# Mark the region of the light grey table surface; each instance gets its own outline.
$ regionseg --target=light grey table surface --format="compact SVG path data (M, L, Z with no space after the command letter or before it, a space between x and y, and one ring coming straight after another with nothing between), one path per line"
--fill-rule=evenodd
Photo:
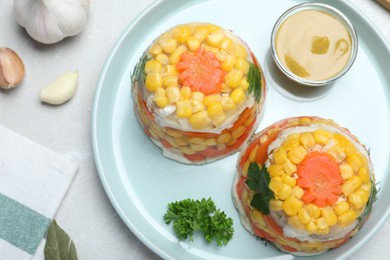
M0 124L78 163L79 171L69 190L56 216L57 221L69 233L76 243L79 259L158 259L158 257L139 241L123 223L111 205L100 182L94 161L91 140L91 117L94 95L100 72L107 56L117 39L134 17L135 17L154 0L92 0L88 24L82 34L53 45L42 45L33 41L15 21L13 13L13 0L2 0L0 4L0 46L7 46L18 52L23 59L26 67L26 76L22 85L13 91L0 91ZM78 70L80 74L79 85L76 96L69 102L59 107L43 105L39 100L39 93L42 87L61 74L71 70ZM356 253L350 259L389 259L390 233L390 221L387 221L375 236ZM365 14L378 28L390 43L390 13L372 0L353 0L353 4Z

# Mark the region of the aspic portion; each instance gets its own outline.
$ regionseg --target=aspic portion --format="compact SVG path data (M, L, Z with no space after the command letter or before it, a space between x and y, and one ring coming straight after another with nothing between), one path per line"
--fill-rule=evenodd
M281 250L299 255L316 254L341 246L357 233L371 212L372 205L376 197L375 179L372 165L367 150L349 131L341 127L332 121L316 117L297 117L279 121L255 135L251 141L242 151L239 157L238 170L233 187L233 199L245 228L255 235L271 242Z
M260 66L255 57L247 45L230 31L224 29L216 25L205 23L192 23L179 25L165 32L154 41L143 54L132 75L132 94L136 115L144 130L154 143L162 149L164 156L188 164L210 162L237 151L254 132L259 122L265 97L265 83Z

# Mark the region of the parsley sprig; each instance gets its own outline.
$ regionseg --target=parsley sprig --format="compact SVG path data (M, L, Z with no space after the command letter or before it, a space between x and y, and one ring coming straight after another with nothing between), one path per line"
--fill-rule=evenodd
M148 61L148 57L146 52L140 57L139 61L135 67L132 74L131 73L131 78L132 82L140 81L140 80L145 78L145 70L144 72L146 62Z
M201 232L208 243L211 243L214 239L218 246L226 245L232 237L234 231L233 224L233 220L227 216L224 212L217 209L215 204L210 198L206 199L199 200L185 199L185 200L173 202L168 204L168 210L164 217L166 224L170 224L173 220L173 226L175 234L180 240L184 240L188 238L192 241L194 232L199 231Z
M257 102L260 100L262 93L262 87L261 74L258 67L254 64L253 63L249 63L250 65L248 75L248 81L249 85L248 90L249 94L254 93L255 98Z
M269 201L274 198L274 194L269 188L270 176L265 165L263 165L261 169L257 163L251 162L248 169L248 178L246 181L246 183L251 190L255 192L254 196L252 198L250 205L255 208L262 212L262 213L266 215L270 214L269 205Z

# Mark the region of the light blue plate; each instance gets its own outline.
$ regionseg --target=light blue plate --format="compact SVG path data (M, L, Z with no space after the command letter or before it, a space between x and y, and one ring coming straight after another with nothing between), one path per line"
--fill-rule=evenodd
M262 259L272 257L291 258L250 235L241 225L230 195L237 155L203 166L187 166L164 158L159 151L147 138L135 118L130 93L130 74L142 53L153 39L167 29L179 23L202 21L215 23L232 30L249 44L265 70L268 88L264 117L259 130L283 118L300 115L316 115L332 119L346 127L371 149L371 154L380 188L380 196L368 221L359 234L341 248L319 255L316 259L346 258L365 244L385 222L390 213L390 185L388 177L390 157L390 74L386 73L390 65L390 47L367 19L350 4L344 1L332 1L333 5L348 16L358 31L360 49L355 63L349 72L332 86L313 89L302 88L285 80L275 67L269 51L271 30L278 17L290 7L304 1L285 0L273 1L226 1L222 0L204 1L160 0L151 6L129 26L115 45L104 66L97 87L93 111L93 143L96 162L100 177L107 194L118 213L129 228L146 245L163 258L188 259L206 258L211 259ZM171 226L167 226L162 219L169 202L190 198L198 199L211 197L221 209L234 219L235 236L226 247L219 248L215 245L207 245L201 237L195 236L195 242L178 242Z

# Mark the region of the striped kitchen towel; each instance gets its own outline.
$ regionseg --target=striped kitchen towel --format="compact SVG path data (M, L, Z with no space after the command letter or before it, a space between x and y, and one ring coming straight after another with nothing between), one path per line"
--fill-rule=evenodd
M43 248L44 248L46 232L60 204L64 197L77 170L77 165L47 149L1 126L0 127L0 260L6 260L43 259Z

